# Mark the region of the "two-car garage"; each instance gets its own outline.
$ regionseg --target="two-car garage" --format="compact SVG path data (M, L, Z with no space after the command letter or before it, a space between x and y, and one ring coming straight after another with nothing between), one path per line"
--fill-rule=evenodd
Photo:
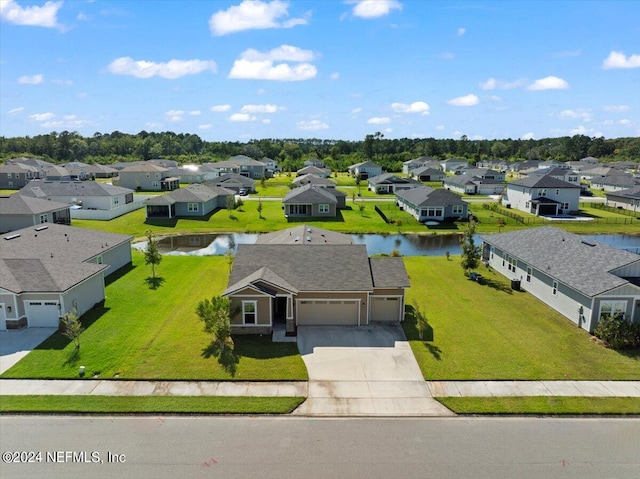
M359 307L360 301L357 299L350 299L346 300L301 300L297 301L297 325L344 325L357 326L359 323Z

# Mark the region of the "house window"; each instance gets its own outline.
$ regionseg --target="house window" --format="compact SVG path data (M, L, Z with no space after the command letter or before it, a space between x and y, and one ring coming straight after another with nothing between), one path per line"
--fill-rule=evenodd
M541 197L546 197L547 195L547 189L539 189L538 192L538 196Z
M153 181L152 183L152 187L154 188L158 188L160 187L160 183L157 181Z
M114 197L113 199L113 203L114 205L118 205L119 203L119 199L118 197Z
M453 205L452 210L452 214L456 215L460 215L463 214L463 205Z
M600 304L600 318L605 317L611 317L617 315L625 315L627 308L627 301L602 301Z
M327 204L319 204L318 209L319 213L329 213L329 205Z
M188 203L188 211L191 212L197 212L199 209L198 203Z
M257 324L257 301L243 301L242 304L243 324Z
M47 223L48 221L48 215L46 214L41 214L40 217L40 223Z
M531 202L527 201L525 203L525 208L529 208L530 207L530 203Z
M103 259L102 255L98 255L96 259L96 263L99 264L103 264Z
M10 179L12 178L12 173L8 172L10 173L7 173L7 178Z
M159 179L161 178L161 174L159 173L155 173L155 178Z
M553 281L553 283L552 292L553 296L557 296L558 290L558 283L557 281Z
M560 190L558 189L557 188L555 193L557 197L560 193Z
M532 271L531 267L527 267L526 270L526 282L530 282L531 281L531 277Z
M569 203L563 203L562 206L563 210L568 210L569 208Z
M509 261L509 265L508 267L509 271L514 272L516 271L517 260L514 258L510 258Z

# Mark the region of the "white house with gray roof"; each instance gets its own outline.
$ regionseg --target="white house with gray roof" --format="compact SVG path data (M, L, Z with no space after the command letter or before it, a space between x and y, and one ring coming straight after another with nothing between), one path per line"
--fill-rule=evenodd
M25 164L17 163L8 163L8 164L0 166L0 189L19 189L25 186L30 181L40 177L40 171L37 167Z
M218 209L226 208L227 204L227 198L235 196L235 192L225 188L196 184L181 188L163 195L153 197L147 200L146 205L146 219L154 218L171 219L177 217L203 217Z
M336 217L338 209L343 209L346 205L346 194L334 188L329 188L319 187L312 184L309 184L292 189L283 199L284 213L286 218L317 217Z
M568 214L579 211L580 185L566 182L547 175L534 175L507 183L506 190L501 200L504 207L516 209L539 216L554 216Z
M620 190L606 193L606 203L608 206L619 207L640 212L640 185L623 190Z
M67 204L14 194L10 196L0 196L0 233L4 233L32 226L49 223L65 224L67 225L71 224L70 208Z
M384 173L367 179L369 190L378 194L392 194L398 191L414 188L421 186L421 183L410 178L399 177L390 173Z
M585 330L592 332L603 315L611 315L621 311L629 321L640 322L640 255L581 238L577 235L552 227L542 227L533 229L482 236L483 244L483 260L494 269L508 278L520 281L520 287L534 296Z
M367 161L363 162L357 163L348 167L348 173L354 177L358 177L363 180L380 175L383 173L381 166L376 163L372 161Z
M75 308L80 316L105 299L104 286L104 277L131 263L131 236L103 232L49 223L14 231L0 236L0 329L16 329L26 327L58 327L59 318Z
M416 188L396 192L396 202L399 207L410 214L420 222L431 221L444 221L462 219L468 218L468 204L458 195L449 191L441 189L436 189L425 186L421 186Z
M113 180L114 184L136 191L170 191L179 188L179 178L171 176L170 169L155 164L150 161L135 163L120 170L118 178Z

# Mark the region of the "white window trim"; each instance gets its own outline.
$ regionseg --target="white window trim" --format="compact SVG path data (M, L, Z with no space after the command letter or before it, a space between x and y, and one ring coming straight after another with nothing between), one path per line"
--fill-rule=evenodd
M191 202L187 205L189 213L190 212L197 212L199 211L199 207L198 203L192 202Z
M626 316L628 304L628 300L615 300L600 300L598 319L602 317L602 313L603 305L607 304L611 304L611 313L612 317L616 312L621 312ZM617 306L624 304L624 308L620 309Z
M557 281L553 281L552 288L552 295L555 297L559 296L558 295L558 287L559 285Z
M329 205L330 204L319 204L318 207L318 212L321 213L329 213L330 210Z
M242 300L242 324L246 326L257 326L258 324L258 316L257 318L258 310L257 301L255 300ZM245 318L246 314L253 314L255 319L255 322L251 323L246 323ZM252 313L247 313L245 310L245 305L248 304L253 304L254 312Z
M528 266L526 269L526 282L531 282L532 270L532 268Z

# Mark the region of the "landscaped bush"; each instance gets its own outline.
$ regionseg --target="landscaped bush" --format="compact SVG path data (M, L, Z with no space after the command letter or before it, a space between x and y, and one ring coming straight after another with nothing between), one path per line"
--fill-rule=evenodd
M618 313L613 315L602 316L594 332L594 335L609 345L613 349L617 349L640 348L640 324L628 322L622 313Z

